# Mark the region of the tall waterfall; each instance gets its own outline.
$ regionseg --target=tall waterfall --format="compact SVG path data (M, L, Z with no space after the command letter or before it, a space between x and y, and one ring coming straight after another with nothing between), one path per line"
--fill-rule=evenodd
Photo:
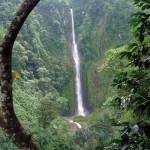
M86 114L85 110L84 109L83 102L82 93L81 82L80 67L80 58L77 45L76 40L75 33L74 22L74 18L73 11L71 8L70 13L71 11L72 27L72 55L74 60L75 68L75 73L76 71L75 78L75 91L76 95L77 107L77 115L80 115L85 116Z

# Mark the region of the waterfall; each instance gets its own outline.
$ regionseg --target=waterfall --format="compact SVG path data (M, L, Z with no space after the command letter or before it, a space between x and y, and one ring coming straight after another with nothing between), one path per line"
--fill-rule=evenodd
M82 127L79 123L72 121L74 120L68 120L72 123L75 123L78 128L81 129Z
M70 12L71 12L72 28L72 55L74 60L75 70L75 91L76 95L77 107L77 115L80 115L85 116L86 114L83 104L82 92L81 83L80 67L80 58L77 45L76 40L75 34L74 19L73 11L71 8Z

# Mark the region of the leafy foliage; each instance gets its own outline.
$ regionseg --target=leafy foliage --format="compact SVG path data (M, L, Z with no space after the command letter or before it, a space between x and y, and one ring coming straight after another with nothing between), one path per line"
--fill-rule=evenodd
M149 32L147 24L149 23L149 14L146 13L144 9L141 9L145 12L140 12L133 15L135 22L135 18L138 23L134 28L135 36L137 40L137 41L133 43L129 46L127 51L122 52L120 55L121 58L126 57L129 61L129 65L127 66L131 66L132 70L127 70L123 72L123 71L117 74L114 80L114 81L113 85L117 87L117 88L125 91L128 92L124 95L125 99L123 98L127 103L127 108L129 109L133 109L137 112L139 112L139 114L147 109L149 109L149 83L146 81L149 81L149 70L150 66L149 57L150 53L149 52L150 47L148 42L150 38L149 37ZM142 2L141 7L144 5ZM144 4L146 5L144 6L150 6L148 5Z
M149 46L150 36L149 32L150 30L150 21L149 23L150 16L149 14L150 4L148 1L144 1L134 0L134 4L138 6L140 10L132 15L131 25L132 25L135 38L133 42L129 45L128 49L120 54L120 58L123 59L124 57L128 59L128 68L123 71L118 72L115 77L113 81L113 86L117 87L117 89L121 92L118 92L118 97L114 100L117 106L122 109L125 109L125 111L132 110L135 115L135 117L140 121L133 127L128 127L133 131L130 134L130 130L124 131L124 133L122 133L122 136L126 136L126 138L122 137L122 145L123 149L138 148L150 148L149 145L148 138L149 140L148 130L145 130L145 128L148 128L149 124L144 124L149 121L150 114L149 116L150 104L149 100L150 94L150 86L149 88L150 75L149 71L150 67L150 59L149 61L150 53L150 44Z

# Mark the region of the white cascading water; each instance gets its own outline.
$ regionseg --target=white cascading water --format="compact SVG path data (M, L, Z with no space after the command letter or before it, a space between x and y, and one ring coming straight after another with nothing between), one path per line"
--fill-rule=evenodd
M68 120L72 123L75 123L78 128L81 129L82 127L79 123L75 122L72 121L74 120Z
M71 11L72 27L72 53L75 65L75 73L76 71L75 78L75 85L77 104L77 115L80 115L85 116L86 114L85 109L84 111L83 101L82 94L81 83L80 68L80 58L77 45L76 40L75 33L74 22L74 18L73 11L71 8L70 13Z

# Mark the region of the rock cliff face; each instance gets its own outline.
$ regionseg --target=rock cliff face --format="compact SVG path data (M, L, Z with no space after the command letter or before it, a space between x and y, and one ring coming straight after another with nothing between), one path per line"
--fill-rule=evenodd
M87 106L89 110L91 110L97 107L101 107L102 102L106 99L109 94L109 87L111 84L111 74L106 72L102 72L98 69L104 64L106 50L110 48L115 48L127 43L130 39L129 30L128 19L132 11L130 4L123 1L124 0L118 1L113 0L101 1L96 0L92 1L87 1L83 1L85 2L73 1L73 5L75 10L75 25L77 33L77 37L78 45L81 55L82 59L82 65L81 67L83 87L84 97L84 101L86 101ZM86 3L86 5L82 5L82 3ZM119 11L121 13L116 13Z

